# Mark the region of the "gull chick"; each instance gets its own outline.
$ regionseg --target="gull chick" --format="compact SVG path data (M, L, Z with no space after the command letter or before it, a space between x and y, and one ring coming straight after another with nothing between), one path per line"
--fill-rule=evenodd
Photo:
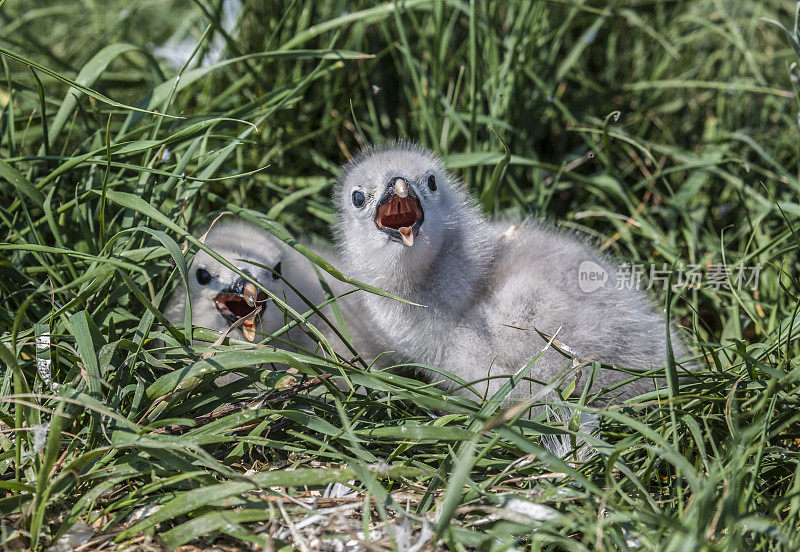
M204 243L228 261L285 302L298 313L304 313L311 308L287 283L291 284L306 300L315 305L321 305L327 298L313 265L307 258L263 229L240 219L227 219L215 223L207 233ZM234 337L253 342L272 334L292 319L262 291L250 281L220 263L203 251L198 251L188 271L189 291L193 325L224 332L241 320L240 324L228 334ZM345 320L345 328L337 328L341 331L347 330L354 348L366 358L376 358L380 352L372 343L369 332L363 323L357 297L351 294L337 299ZM309 319L328 341L336 352L347 358L353 356L350 350L331 327L314 314ZM183 324L186 296L185 287L181 285L172 295L164 312L170 323ZM316 343L298 325L282 336L291 343L282 348L316 350ZM353 288L321 272L333 296L344 294ZM338 265L335 255L328 247L319 244L313 248L324 257ZM329 305L320 310L332 324L337 324Z
M638 369L649 369L666 364L666 321L644 294L634 289L615 290L612 282L588 292L580 288L579 274L582 263L613 276L619 266L579 238L560 232L544 223L532 219L515 226L485 219L461 183L446 172L441 161L430 151L402 142L366 151L346 166L340 176L335 199L339 216L336 239L343 265L350 275L426 308L366 293L360 296L373 339L400 361L438 366L469 382L483 380L475 390L490 395L545 347L548 341L540 335L553 336L572 357ZM539 384L519 384L510 396L525 399L569 369L572 360L549 347L533 367L529 376ZM601 370L594 385L604 388L629 378L616 370ZM622 388L622 396L631 396L647 390L647 381L639 380ZM677 336L672 340L676 359L684 354Z
M283 310L273 304L269 297L252 282L223 265L201 249L196 255L189 269L188 283L193 325L224 332L241 319L241 324L228 335L253 342L259 336L266 336L281 328L286 322ZM305 304L282 280L282 276L300 290L313 295L316 300L322 292L308 260L261 228L239 219L220 221L212 225L205 238L205 244L228 261L299 312L307 310ZM185 287L181 285L173 294L164 313L167 319L174 323L183 323L186 297ZM297 327L289 332L289 339L305 341L307 337Z

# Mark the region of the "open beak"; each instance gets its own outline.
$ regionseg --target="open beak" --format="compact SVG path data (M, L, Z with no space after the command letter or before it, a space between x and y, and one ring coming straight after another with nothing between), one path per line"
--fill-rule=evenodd
M376 208L375 221L377 228L386 233L394 240L400 242L409 247L413 246L415 239L424 220L424 213L418 197L411 186L402 178L398 177L389 183Z
M259 292L254 284L240 278L234 285L219 292L214 299L215 304L219 312L231 325L242 319L241 329L245 339L252 342L255 338L255 329L267 300L267 295L263 292Z

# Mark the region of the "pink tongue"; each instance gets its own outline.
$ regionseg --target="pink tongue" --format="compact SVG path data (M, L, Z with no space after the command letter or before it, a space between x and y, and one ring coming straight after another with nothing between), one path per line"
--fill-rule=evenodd
M412 227L402 227L397 230L400 232L403 242L407 246L413 246L414 242L414 238L413 234Z

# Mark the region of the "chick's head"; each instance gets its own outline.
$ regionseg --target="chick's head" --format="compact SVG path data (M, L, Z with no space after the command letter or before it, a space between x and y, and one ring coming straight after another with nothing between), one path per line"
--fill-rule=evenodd
M442 162L431 152L403 142L366 151L345 167L339 181L335 199L339 217L337 236L342 255L349 261L367 269L373 268L382 271L411 266L424 270L447 243L448 234L458 223L457 211L465 200L444 168Z
M254 282L280 297L285 291L281 277L281 263L284 252L272 235L253 225L240 221L223 221L214 224L206 236L205 244L247 276L243 276L227 267L202 250L196 254L189 271L189 290L194 324L221 331L245 317L238 329L247 340L254 341L256 333L268 334L282 326L283 317L276 307L269 304L269 297Z

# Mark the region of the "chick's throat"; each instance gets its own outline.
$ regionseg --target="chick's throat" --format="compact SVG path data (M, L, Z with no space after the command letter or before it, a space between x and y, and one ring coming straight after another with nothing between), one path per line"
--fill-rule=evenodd
M254 341L256 333L255 329L267 300L267 295L263 292L259 292L254 284L248 282L239 294L234 290L223 290L215 296L214 301L219 312L228 323L234 324L243 318L241 325L241 329L244 336L248 341Z
M388 234L393 239L400 242L409 247L413 246L415 238L424 219L424 213L420 201L413 193L409 193L410 189L406 186L399 186L395 185L393 193L380 202L376 210L375 221L377 228Z

